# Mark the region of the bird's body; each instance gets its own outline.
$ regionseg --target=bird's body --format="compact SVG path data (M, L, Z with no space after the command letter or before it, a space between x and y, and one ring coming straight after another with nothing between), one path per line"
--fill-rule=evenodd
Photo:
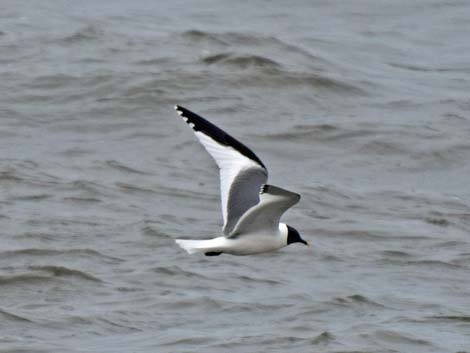
M199 252L215 256L224 253L235 255L248 255L273 251L277 250L287 245L287 237L288 231L287 227L284 223L280 223L279 228L277 232L270 231L260 231L252 233L244 234L240 237L235 237L229 238L222 236L213 239L203 240L187 240L179 239L175 242L190 254Z
M177 239L176 243L190 254L200 252L210 256L215 256L224 253L236 255L247 255L273 251L292 243L298 242L308 245L295 229L279 221L283 213L300 200L300 195L272 185L267 185L268 172L261 160L247 147L208 121L194 113L180 106L175 106L176 110L191 127L201 143L217 163L220 171L220 182L222 210L224 221L223 231L225 235L207 240L199 240Z

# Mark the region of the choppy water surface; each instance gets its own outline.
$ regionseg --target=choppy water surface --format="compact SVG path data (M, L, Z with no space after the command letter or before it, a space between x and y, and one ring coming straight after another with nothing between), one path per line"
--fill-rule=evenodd
M129 2L3 1L0 5L0 352L470 352L470 40L470 4L465 1L299 1L288 5L279 1L232 2L228 1ZM293 245L277 253L246 257L221 256L214 258L187 255L172 242L177 237L205 238L220 234L218 175L213 163L171 106L178 103L204 115L252 147L270 169L270 182L302 193L302 201L283 218L314 244L312 249Z

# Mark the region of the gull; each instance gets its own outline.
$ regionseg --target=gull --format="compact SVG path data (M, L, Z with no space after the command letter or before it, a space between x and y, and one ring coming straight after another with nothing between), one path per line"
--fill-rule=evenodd
M264 164L249 148L216 126L200 116L181 106L176 105L175 110L192 129L203 146L216 162L220 172L220 186L223 221L223 235L212 239L202 240L176 239L176 243L190 254L197 253L203 253L207 256L217 256L223 253L235 255L249 255L273 251L294 243L301 243L308 245L301 237L296 229L280 221L282 214L300 200L300 195L272 185L267 184L268 172Z

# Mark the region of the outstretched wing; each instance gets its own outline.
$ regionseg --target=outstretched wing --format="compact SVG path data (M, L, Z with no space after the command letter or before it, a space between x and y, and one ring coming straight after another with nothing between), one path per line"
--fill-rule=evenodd
M259 230L271 230L275 235L275 231L278 229L280 219L283 213L288 209L300 201L300 195L272 185L262 185L260 193L260 202L245 213L238 222L229 237L234 237L242 234L255 232Z
M214 159L220 170L220 183L222 211L224 221L223 230L226 235L230 234L240 218L246 211L259 202L259 189L267 180L268 173L266 168L260 159L247 147L208 121L196 114L178 105L174 107L178 113L192 128L196 136L208 152Z

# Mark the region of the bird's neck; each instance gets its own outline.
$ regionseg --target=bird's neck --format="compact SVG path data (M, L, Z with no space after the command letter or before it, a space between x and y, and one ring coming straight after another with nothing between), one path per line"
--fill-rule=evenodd
M286 224L284 223L279 223L279 233L281 237L282 237L286 244L287 244L288 234L288 229Z

